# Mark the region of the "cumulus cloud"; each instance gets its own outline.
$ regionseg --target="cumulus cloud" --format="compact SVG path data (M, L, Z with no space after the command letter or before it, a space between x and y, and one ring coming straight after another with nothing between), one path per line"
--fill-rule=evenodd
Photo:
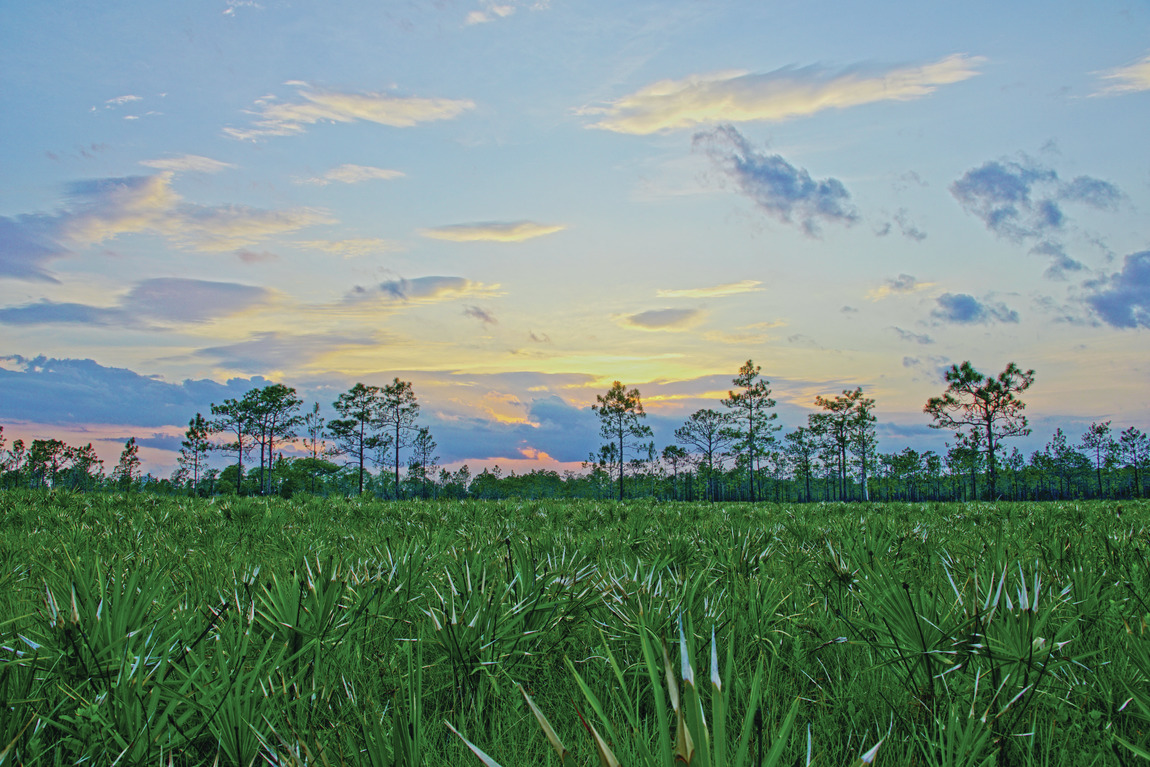
M498 324L498 320L490 311L474 305L469 305L464 308L463 315L477 320L486 325Z
M421 235L429 238L459 242L489 241L500 242L519 242L554 233L564 230L567 226L559 224L544 224L525 220L509 222L482 222L448 225L428 229L420 230Z
M600 117L591 127L629 134L645 134L692 127L709 123L732 123L752 121L778 121L811 115L826 109L839 109L883 101L905 101L930 95L938 86L959 82L974 76L983 58L957 54L926 65L884 69L860 67L834 72L815 66L801 68L787 67L763 74L734 71L690 76L681 80L662 80L602 107L585 107L580 113Z
M734 127L728 125L695 135L695 146L702 146L713 162L735 182L740 192L748 197L768 215L784 223L798 223L808 236L818 236L821 223L853 224L859 217L843 184L835 178L814 181L807 170L793 166L778 154L769 155L756 151Z
M940 322L956 324L988 324L994 322L1019 323L1019 314L1000 302L982 301L968 294L946 293L936 298L937 308L931 312L931 316Z
M264 288L233 283L205 281L179 278L157 278L136 283L114 306L103 307L84 304L45 300L25 305L0 309L0 323L18 325L66 324L111 325L149 328L157 325L200 323L238 314L266 301L271 293Z
M351 164L344 164L328 170L322 176L299 180L303 183L324 186L332 183L353 184L371 180L391 180L404 177L404 172L376 167Z
M628 328L649 331L681 331L686 330L698 324L703 318L703 312L697 309L679 308L666 308L668 309L651 310L629 315L621 315L615 318L620 325Z
M356 286L345 298L343 303L350 304L371 301L382 301L390 303L421 304L429 304L470 297L489 297L501 295L498 285L487 285L460 277L442 276L426 276L417 278L389 280L370 287Z
M346 258L352 258L395 251L401 248L397 243L379 238L354 238L342 240L312 240L298 241L296 245L303 248L320 250L333 255L337 255Z
M744 280L734 283L726 283L709 287L688 289L660 289L655 292L658 298L701 298L722 297L751 292L760 292L764 289L760 287L761 282L756 280Z
M274 136L298 135L306 131L307 127L320 122L345 123L362 121L395 127L410 127L426 122L453 119L476 105L471 100L398 96L385 93L351 93L315 88L304 82L292 81L285 84L297 87L297 100L289 102L281 102L270 96L256 101L254 109L250 111L254 118L249 128L226 127L223 132L232 138L250 140Z
M1122 271L1086 284L1093 291L1086 299L1087 303L1105 323L1117 328L1150 328L1150 250L1126 255Z
M1107 84L1092 95L1112 95L1150 90L1150 54L1138 61L1126 66L1112 69L1097 73Z
M902 273L895 278L887 278L883 284L867 293L866 297L873 301L878 301L893 295L907 295L934 287L934 282L921 282L911 275Z
M176 157L140 161L141 165L163 171L180 172L194 172L212 174L227 169L237 167L233 164L197 155L186 154Z
M950 191L966 212L976 216L996 235L1015 242L1052 236L1062 229L1067 219L1062 207L1065 202L1081 203L1099 209L1113 209L1123 196L1119 188L1108 182L1087 176L1079 176L1067 182L1060 179L1056 171L1023 155L1020 161L1008 160L990 161L968 171L950 186Z

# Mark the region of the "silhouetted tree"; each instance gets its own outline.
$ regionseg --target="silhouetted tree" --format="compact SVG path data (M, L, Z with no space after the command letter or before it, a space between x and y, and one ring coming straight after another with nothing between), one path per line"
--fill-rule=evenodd
M191 472L192 478L192 494L197 492L201 470L206 462L206 457L212 446L209 438L211 433L210 424L199 412L190 420L188 428L185 433L185 438L181 443L181 448L178 460L181 466Z
M394 479L397 499L400 491L400 450L412 446L417 427L415 422L419 412L419 404L413 390L411 382L401 381L396 377L391 384L386 385L381 391L381 404L377 422L387 430L393 454Z
M627 454L643 450L649 455L654 453L654 443L642 441L647 440L652 436L652 430L641 421L645 416L638 388L632 388L629 392L620 381L615 381L605 395L597 395L597 404L592 406L593 411L597 414L600 420L600 433L603 438L611 440L610 444L616 451L615 458L618 467L619 499L624 498L624 479Z
M358 469L358 493L363 494L365 458L371 451L380 447L382 440L377 422L382 412L383 402L379 387L357 383L347 392L340 394L333 405L342 418L331 420L326 426L336 442L335 453L353 456ZM315 409L318 414L318 402Z
M1104 463L1108 463L1112 461L1118 445L1111 436L1111 420L1100 423L1092 423L1081 439L1081 445L1094 460L1097 484L1097 493L1100 498L1103 494L1102 481L1102 468Z
M1017 396L1033 385L1034 370L1023 372L1013 361L996 377L984 376L973 368L968 360L960 365L953 365L944 373L948 387L942 396L930 398L924 406L924 412L933 418L930 428L955 430L956 436L966 426L981 431L989 472L989 493L991 498L995 497L997 477L997 453L1000 440L1007 437L1024 436L1030 433L1023 411L1026 404Z
M1133 469L1134 479L1134 494L1140 498L1144 493L1142 482L1141 469L1145 467L1150 457L1150 436L1136 428L1130 427L1121 433L1118 444L1118 455L1125 465Z
M130 437L126 442L122 451L117 465L113 473L113 479L124 489L130 488L140 475L141 461L139 457L139 449L135 437Z
M741 454L748 473L750 502L756 501L757 470L761 459L774 441L773 433L782 427L772 424L777 418L777 413L770 412L776 403L770 396L769 382L760 378L760 367L755 365L752 360L747 360L732 382L740 391L728 391L728 396L721 403L732 410L734 424L731 432L737 436L737 451Z
M215 449L227 453L236 453L236 493L241 493L243 474L243 459L253 448L255 424L253 413L250 408L251 398L246 396L243 400L226 399L222 404L211 404L212 420L208 423L212 433L226 432L235 439L213 445Z
M697 462L701 467L705 467L704 478L707 490L707 497L711 502L715 502L716 488L715 473L717 460L720 468L727 450L731 448L740 437L732 427L733 419L732 414L708 409L701 409L692 414L683 425L675 430L675 441L696 451L699 457Z

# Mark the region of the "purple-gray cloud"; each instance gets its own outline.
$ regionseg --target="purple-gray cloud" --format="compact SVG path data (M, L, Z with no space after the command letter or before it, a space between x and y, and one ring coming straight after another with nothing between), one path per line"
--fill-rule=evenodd
M16 218L0 217L0 276L32 281L59 282L42 267L47 261L67 255L68 251L55 241L51 217L44 216L23 216Z
M694 145L703 148L714 163L735 182L740 192L749 198L768 215L783 223L797 223L808 236L819 236L821 223L852 224L859 220L859 216L844 185L836 178L814 181L807 170L793 166L780 155L757 152L739 131L729 124L694 135Z
M464 308L463 315L470 317L488 325L494 324L498 324L498 319L489 311L477 306L469 305Z
M1150 250L1126 255L1122 271L1104 278L1086 283L1094 292L1086 298L1087 304L1108 324L1117 328L1150 328Z
M0 419L57 424L107 423L149 427L186 424L196 412L209 413L211 403L242 396L248 389L270 383L261 377L231 379L223 384L209 380L186 380L180 383L170 383L126 369L101 366L92 360L56 359L41 356L30 358L13 355L0 358L18 369L0 368Z
M1000 302L983 302L968 294L945 293L936 299L938 307L930 313L932 317L942 322L957 324L987 324L992 322L1019 323L1019 314Z
M1065 202L1080 203L1099 209L1113 209L1124 196L1118 187L1106 181L1086 176L1079 176L1068 182L1062 181L1055 170L1043 166L1031 158L1023 156L1020 161L1007 160L989 161L967 172L950 186L950 191L966 212L976 216L995 234L1015 242L1031 239L1052 237L1062 229L1067 219L1061 204Z
M236 314L263 302L271 294L264 288L238 284L177 278L157 278L139 282L123 296L117 305L106 307L46 300L14 307L0 308L0 323L18 325L67 324L116 325L134 327L149 327L157 323L196 323Z

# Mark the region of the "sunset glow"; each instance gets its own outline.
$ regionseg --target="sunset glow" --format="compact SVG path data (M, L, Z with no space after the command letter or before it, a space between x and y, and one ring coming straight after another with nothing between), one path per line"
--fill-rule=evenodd
M921 409L942 387L941 370L964 359L991 374L1012 360L1037 372L1028 397L1037 440L1059 425L1076 436L1092 421L1150 427L1150 162L1145 133L1150 120L1150 9L1144 6L977 2L930 9L899 2L795 5L744 1L636 3L534 1L324 5L212 0L197 4L8 4L0 28L0 376L0 422L8 439L53 437L94 446L111 463L128 435L139 438L147 470L167 476L190 417L268 381L285 383L325 410L353 384L411 380L444 465L574 468L601 444L590 404L616 379L641 391L660 448L690 412L717 405L744 360L761 365L787 428L802 424L816 397L860 386L877 401L880 450L941 445Z

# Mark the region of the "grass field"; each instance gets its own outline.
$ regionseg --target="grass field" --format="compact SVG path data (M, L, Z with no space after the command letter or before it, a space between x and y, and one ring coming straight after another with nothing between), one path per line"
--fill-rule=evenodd
M0 764L249 765L531 764L858 765L863 758L890 765L1115 765L1141 762L1150 746L1150 529L1147 503L754 505L561 502L364 502L339 499L175 499L129 494L0 493Z

